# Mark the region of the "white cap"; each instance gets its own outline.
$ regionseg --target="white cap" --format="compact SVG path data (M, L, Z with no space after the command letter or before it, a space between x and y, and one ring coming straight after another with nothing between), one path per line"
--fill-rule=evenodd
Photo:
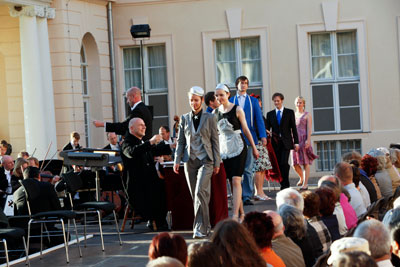
M190 88L189 94L196 95L202 97L204 96L204 92L203 88L202 88L198 86L194 86Z
M340 239L339 239L332 243L331 247L330 248L331 252L331 256L328 258L327 263L331 266L337 258L338 258L341 253L355 251L365 252L366 254L371 255L369 247L369 244L367 240L363 238L353 237L344 237Z
M228 86L222 83L219 83L216 87L215 91L216 90L223 90L228 93L230 93L230 91L228 87L226 87Z

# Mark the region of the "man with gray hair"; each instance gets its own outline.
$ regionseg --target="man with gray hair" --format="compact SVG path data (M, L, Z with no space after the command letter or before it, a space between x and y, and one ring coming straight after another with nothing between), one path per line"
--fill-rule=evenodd
M14 161L12 157L8 155L4 155L1 159L1 163L2 167L0 167L0 208L2 209L4 206L6 200L7 194L11 194L12 192L11 180L12 172L14 168Z
M354 237L358 237L363 238L367 240L369 244L369 248L371 253L371 257L375 260L378 266L393 266L390 260L391 256L391 243L390 234L387 228L380 221L373 219L362 222L357 228L354 233Z
M274 225L274 234L272 238L272 248L275 253L283 260L286 266L291 266L298 267L305 266L305 264L302 251L301 251L300 247L295 244L292 239L288 238L284 233L285 228L281 216L276 212L271 210L267 210L263 212L271 217Z
M283 204L287 204L296 208L302 212L303 212L304 208L304 200L301 194L296 190L292 188L287 188L278 192L276 196L276 202L277 210Z
M334 171L336 176L337 176L342 183L344 187L348 192L351 196L350 203L356 213L357 217L359 217L364 213L367 211L362 197L360 192L356 189L355 185L353 182L353 171L351 165L345 162L341 162L337 164L336 165Z

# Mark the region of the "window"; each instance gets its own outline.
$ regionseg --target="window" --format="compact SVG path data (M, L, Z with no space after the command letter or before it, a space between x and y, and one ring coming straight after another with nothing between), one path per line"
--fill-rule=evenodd
M252 37L250 38L218 40L215 41L215 59L217 83L224 83L233 89L235 86L235 82L236 78L242 75L247 76L250 82L248 92L261 95L262 80L261 57L259 37ZM235 94L236 90L232 90L231 93Z
M82 46L81 49L80 53L81 73L81 78L82 92L83 98L84 118L84 122L85 136L86 146L90 148L90 116L89 101L88 80L88 69L87 71L88 66L84 46Z
M361 155L361 140L335 140L333 141L322 141L316 142L317 146L317 153L319 157L317 161L317 171L332 171L337 163L341 161L342 155L348 152L355 151L359 152Z
M160 126L169 124L168 103L168 93L167 70L165 45L153 45L144 47L143 53L144 71L144 81L142 81L142 72L140 60L140 47L134 47L123 49L124 68L125 86L125 90L126 90L134 86L144 88L143 99L146 104L152 107L153 117L153 133L157 133Z
M356 31L349 31L345 32L321 33L310 35L311 59L311 83L314 121L313 125L315 133L329 133L360 132L362 128L361 121L360 81L359 72L357 48Z

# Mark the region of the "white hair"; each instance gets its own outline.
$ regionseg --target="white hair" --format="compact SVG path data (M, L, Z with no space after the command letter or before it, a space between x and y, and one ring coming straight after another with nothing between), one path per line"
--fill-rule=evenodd
M276 205L278 210L280 206L284 204L287 204L296 208L302 212L303 212L304 208L304 200L302 196L297 190L290 188L286 188L277 193L276 198Z
M174 258L166 256L162 256L148 262L146 266L147 267L184 267L184 265L178 260Z

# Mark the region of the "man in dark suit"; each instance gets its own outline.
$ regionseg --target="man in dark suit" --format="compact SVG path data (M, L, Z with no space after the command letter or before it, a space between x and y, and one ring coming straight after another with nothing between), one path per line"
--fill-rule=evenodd
M108 132L107 135L107 139L109 143L109 144L104 147L103 149L106 149L115 150L119 151L121 148L118 142L118 136L113 132Z
M293 110L283 107L283 102L284 98L283 94L279 93L275 93L272 97L276 109L273 110L267 113L266 126L267 131L270 131L272 135L272 145L275 152L282 177L281 188L282 189L290 187L289 178L289 167L288 160L291 148L296 150L296 152L299 148L299 144L297 130L296 126L295 115Z
M62 150L64 151L67 150L81 149L83 147L79 145L80 138L80 134L78 132L74 131L70 133L70 142L69 142L64 146Z
M144 220L149 220L148 227L152 229L152 223L154 220L158 230L167 230L166 215L167 213L166 204L165 181L159 178L155 167L154 156L162 155L171 153L171 145L164 144L160 135L155 135L149 140L143 141L147 127L141 118L133 118L129 123L129 131L122 146L122 158L127 170L128 177L127 186L128 200L136 215L142 216Z
M94 123L95 127L105 127L106 132L114 132L118 135L123 135L128 134L129 128L128 130L129 121L133 118L139 117L145 122L146 126L146 133L142 140L147 141L152 137L152 116L150 111L145 105L142 101L142 98L140 89L136 87L133 87L126 91L127 102L131 108L131 111L125 121L117 123L113 123L103 122L95 120Z
M12 157L7 155L4 155L1 159L2 168L1 166L0 169L0 208L3 208L5 203L6 198L6 194L10 194L12 193L12 189L11 182L12 172L14 168L14 161Z

